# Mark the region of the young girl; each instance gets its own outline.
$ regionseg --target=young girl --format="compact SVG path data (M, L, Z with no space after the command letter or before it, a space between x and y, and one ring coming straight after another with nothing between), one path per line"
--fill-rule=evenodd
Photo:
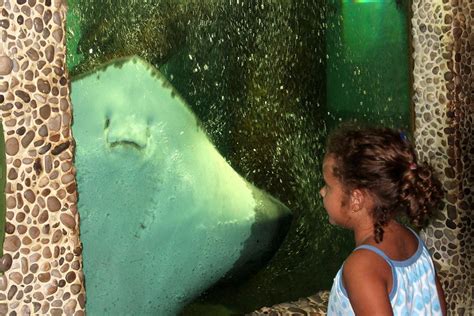
M341 128L330 136L323 165L323 173L325 185L320 192L331 223L350 229L354 232L356 248L346 260L335 277L329 300L328 315L446 315L446 305L443 291L437 278L433 263L425 245L415 232L397 222L394 216L404 212L415 226L421 226L438 205L442 196L441 186L434 176L430 167L417 162L414 150L404 135L392 130L371 128L358 129Z

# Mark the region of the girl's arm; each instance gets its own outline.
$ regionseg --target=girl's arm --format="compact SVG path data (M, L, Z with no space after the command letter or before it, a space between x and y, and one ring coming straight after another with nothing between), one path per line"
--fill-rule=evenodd
M388 294L391 289L392 283L392 274L390 266L378 255L368 250L361 249L352 253L348 258L344 264L343 271L343 281L346 289L353 309L356 315L393 315L392 309Z

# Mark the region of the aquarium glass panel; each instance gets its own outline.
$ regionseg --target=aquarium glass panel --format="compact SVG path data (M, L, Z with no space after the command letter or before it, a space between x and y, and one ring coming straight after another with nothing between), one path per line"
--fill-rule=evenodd
M410 129L410 94L407 1L306 1L190 0L69 0L67 23L67 65L73 80L72 89L73 114L83 116L74 120L73 131L77 135L79 208L81 215L81 189L86 202L86 191L100 190L104 186L112 204L115 190L132 181L141 202L147 201L148 192L171 192L177 184L189 186L189 194L176 195L172 202L164 197L154 198L153 204L167 203L174 207L183 201L196 212L194 219L185 216L189 231L177 231L172 225L184 220L179 206L173 215L155 215L140 223L134 211L119 224L168 225L159 237L173 241L168 251L191 253L199 242L179 242L178 234L191 234L198 222L208 229L209 242L223 240L222 247L231 239L249 243L261 231L264 223L280 223L290 210L292 220L284 237L264 237L269 246L262 250L255 245L244 249L260 249L253 262L248 252L241 251L234 259L233 268L222 272L218 268L222 259L209 257L208 265L214 265L219 278L202 277L203 286L190 285L139 303L151 305L150 310L158 312L165 302L175 302L184 315L213 315L249 312L262 306L299 299L330 288L334 275L353 246L351 233L330 225L318 193L322 183L321 167L327 133L341 122L352 121ZM255 225L234 235L204 224L203 219L220 216L217 209L204 214L197 211L201 205L217 205L208 187L232 187L236 188L228 201L236 200L252 208L255 201L262 201L262 210L280 210L255 219ZM134 174L149 174L148 179L128 178L127 165L110 172L110 177L116 180L107 184L108 175L97 176L103 185L93 189L84 187L95 185L85 180L90 174L81 174L81 165L97 167L96 162L109 167L116 163L105 156L81 160L81 154L95 152L87 149L92 145L100 152L108 153L124 148L133 153L128 157L144 164ZM146 161L136 154L146 146L150 137L154 138L162 156L146 157ZM175 269L166 286L176 288L181 272L193 265L179 260L172 263ZM186 172L174 169L160 177L165 161L175 168L177 161L186 161ZM99 299L87 298L88 309L108 313ZM196 155L183 149L184 139L196 145ZM160 253L151 254L146 250L148 257L156 259L155 269L161 269ZM105 133L111 150L102 148L98 140ZM97 201L96 209L107 208L109 200ZM209 164L215 156L211 173L200 162ZM125 278L118 286L127 287L132 281ZM110 247L128 247L126 237L123 245L110 243ZM251 187L250 191L240 191L244 182ZM157 108L160 99L168 110ZM88 278L86 265L86 286L92 283ZM85 266L88 259L85 248Z

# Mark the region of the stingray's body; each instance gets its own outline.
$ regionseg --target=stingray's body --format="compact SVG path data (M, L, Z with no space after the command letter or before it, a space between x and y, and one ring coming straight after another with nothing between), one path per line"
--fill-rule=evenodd
M72 84L72 99L74 114L73 132L76 142L76 161L84 266L87 298L86 309L89 315L172 315L211 285L230 272L244 272L268 259L281 241L289 225L290 212L285 206L248 183L233 170L214 147L199 126L195 117L169 84L154 68L134 57L110 63L92 73L77 79Z

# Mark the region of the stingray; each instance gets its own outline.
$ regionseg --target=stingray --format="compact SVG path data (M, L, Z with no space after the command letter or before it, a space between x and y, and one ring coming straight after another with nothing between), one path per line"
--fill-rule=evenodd
M220 154L201 128L198 121L185 102L160 72L137 56L109 62L90 73L77 78L72 82L73 132L76 143L75 165L77 169L78 207L81 218L81 240L83 244L83 268L86 285L86 309L89 315L174 315L210 286L223 279L238 279L263 266L276 251L288 231L291 220L291 211L276 199L249 183L234 170Z

